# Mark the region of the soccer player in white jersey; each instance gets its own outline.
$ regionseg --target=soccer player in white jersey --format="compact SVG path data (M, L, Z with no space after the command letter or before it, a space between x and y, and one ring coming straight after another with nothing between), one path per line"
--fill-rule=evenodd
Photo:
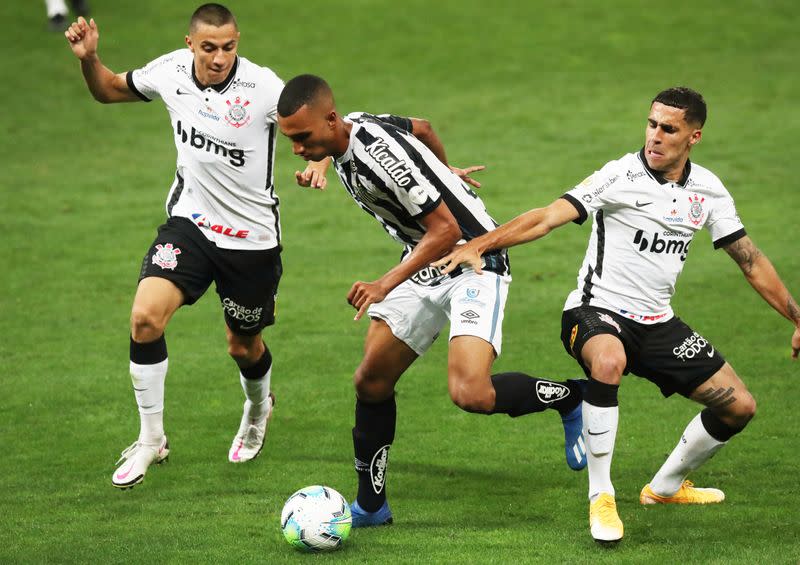
M228 453L231 463L247 462L259 455L274 402L270 389L272 357L261 336L262 329L274 323L275 298L282 271L278 202L272 178L276 137L275 109L283 83L270 69L256 65L237 54L240 33L232 12L218 4L203 4L192 14L185 47L161 56L140 69L117 75L102 64L97 54L99 31L95 22L79 18L65 33L93 97L103 103L163 100L169 113L177 152L177 171L166 200L167 219L144 258L131 314L130 372L140 415L140 437L124 452L112 477L112 485L125 489L141 483L150 464L165 461L170 449L163 427L164 385L168 362L164 329L179 306L194 304L214 281L224 315L229 353L237 364L246 399L240 425ZM310 169L303 173L317 184L317 176Z
M749 283L768 303L796 327L791 339L792 357L796 359L800 350L800 310L772 265L746 233L728 191L714 174L689 160L690 149L701 140L707 105L700 94L682 86L661 91L652 101L642 150L612 161L549 206L528 211L494 231L469 242L436 263L447 272L463 264L479 269L481 253L532 241L569 222L583 223L591 213L595 223L575 290L567 297L562 320L562 341L567 352L575 358L590 378L583 404L584 433L587 440L591 535L600 542L619 541L624 529L617 512L610 472L618 419L617 391L623 375L629 372L654 382L666 397L676 392L707 406L687 426L673 452L640 494L641 504L703 504L721 502L725 496L719 489L694 487L685 477L710 458L755 415L756 403L748 390L716 348L674 315L669 303L695 233L704 227L709 230L715 248L723 248L736 261Z
M569 466L577 471L586 466L581 435L581 385L578 381L556 382L516 373L490 374L492 363L501 350L503 310L511 277L505 249L485 254L481 259L486 276L477 276L471 269L444 275L428 266L460 240L468 240L496 227L480 199L462 180L475 184L467 175L477 168L449 169L443 145L426 120L355 112L343 118L336 110L331 89L321 77L303 74L288 81L278 103L278 123L282 133L291 139L294 153L309 161L325 161L332 156L339 179L358 205L381 224L387 233L404 246L401 262L374 282L357 281L348 293L348 302L357 310L356 321L366 313L371 319L366 338L364 356L353 378L357 395L353 436L359 493L351 506L355 528L391 523L393 517L386 498L387 456L395 434L396 410L394 391L396 382L410 365L431 346L446 322L450 320L448 383L451 400L465 411L487 414L504 413L514 417L551 408L560 412L565 432L565 452Z

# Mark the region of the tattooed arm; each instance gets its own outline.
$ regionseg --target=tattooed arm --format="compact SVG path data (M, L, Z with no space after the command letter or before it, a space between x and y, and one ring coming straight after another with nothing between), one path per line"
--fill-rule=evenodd
M783 283L774 267L767 257L759 250L747 235L723 248L737 263L751 286L777 311L795 325L795 331L792 337L792 358L797 359L800 352L800 308Z

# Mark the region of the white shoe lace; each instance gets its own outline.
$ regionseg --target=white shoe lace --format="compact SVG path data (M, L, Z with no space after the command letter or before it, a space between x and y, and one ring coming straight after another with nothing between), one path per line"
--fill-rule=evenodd
M115 464L115 466L125 461L131 457L137 451L141 444L138 440L137 440L124 450L122 452L120 457Z
M264 422L260 427L258 424L253 424L249 425L242 439L243 446L250 448L258 446L263 441L265 424L266 424L266 419L265 417Z

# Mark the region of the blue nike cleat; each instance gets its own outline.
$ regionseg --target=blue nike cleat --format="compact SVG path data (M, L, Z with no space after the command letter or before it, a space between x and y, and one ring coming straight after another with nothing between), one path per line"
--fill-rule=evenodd
M561 415L565 436L565 453L567 464L573 470L578 471L583 469L587 466L586 449L582 431L583 426L582 419L582 401L578 406L568 413ZM576 383L581 387L581 391L585 390L587 381L581 380L570 380L569 382Z
M368 512L362 509L356 500L350 506L352 517L352 527L356 528L388 525L393 523L393 517L387 501L385 501L381 508L374 512Z

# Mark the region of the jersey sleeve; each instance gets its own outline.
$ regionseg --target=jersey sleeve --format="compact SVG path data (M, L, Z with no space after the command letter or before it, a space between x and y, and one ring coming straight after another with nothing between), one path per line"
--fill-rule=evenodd
M410 134L398 132L395 128L385 128L376 123L368 127L362 127L356 135L362 145L362 150L358 156L369 169L372 183L385 192L391 193L411 217L417 218L425 215L437 207L442 197L438 187L445 187L448 180L442 176L446 174L452 175L424 145Z
M714 247L716 249L726 246L745 236L746 232L742 222L737 213L734 201L730 194L724 186L720 186L721 190L721 194L714 200L713 205L709 211L709 215L705 227L709 230Z
M410 118L389 114L371 114L364 112L353 112L346 116L350 121L359 122L371 121L373 122L391 125L405 132L412 133L413 126Z
M389 114L380 114L375 116L375 119L398 128L409 133L412 133L413 126L410 118Z
M157 58L141 68L130 71L126 74L126 81L129 88L144 101L148 102L161 96L160 92L162 87L164 87L164 72L168 67L167 63L174 60L174 53L170 53Z
M615 161L606 164L600 171L595 172L573 188L565 193L562 197L573 205L579 213L579 217L574 222L578 224L585 222L589 215L611 203L613 192L612 188L620 178Z
M277 105L279 98L284 86L284 82L270 69L263 67L262 68L266 75L265 77L266 89L268 99L266 113L266 118L269 123L277 123Z

